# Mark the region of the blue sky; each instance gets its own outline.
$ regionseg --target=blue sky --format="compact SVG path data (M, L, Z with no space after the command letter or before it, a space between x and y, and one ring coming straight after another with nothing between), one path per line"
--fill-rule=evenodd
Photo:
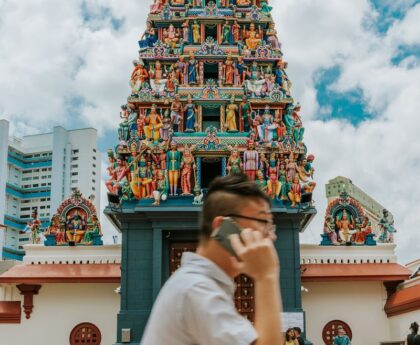
M420 211L420 196L412 192L417 185L420 168L420 142L415 139L420 131L420 96L420 0L330 0L327 7L324 0L275 0L273 14L286 59L289 63L288 73L293 82L293 95L302 105L302 115L306 129L305 141L311 153L315 154L316 179L319 185L314 195L319 214L302 237L305 242L318 242L326 206L324 187L328 180L340 175L346 176L392 211L396 219L398 251L402 262L412 260L420 250L420 235L417 230ZM0 117L10 120L13 134L20 135L50 131L55 124L70 128L93 126L100 131L99 145L106 162L106 150L116 144L120 107L130 92L128 82L132 67L132 61L137 58L137 41L145 26L147 1L91 0L42 0L35 2L12 0L0 0ZM112 227L103 219L105 229L109 234L113 233Z

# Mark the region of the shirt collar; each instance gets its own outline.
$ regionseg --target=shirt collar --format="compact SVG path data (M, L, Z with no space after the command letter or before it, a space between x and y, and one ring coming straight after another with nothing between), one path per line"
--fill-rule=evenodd
M228 294L233 297L235 290L235 284L233 280L218 266L210 260L202 256L195 253L189 252L185 252L182 257L181 263L182 267L187 269L188 272L200 273L220 283L222 289Z

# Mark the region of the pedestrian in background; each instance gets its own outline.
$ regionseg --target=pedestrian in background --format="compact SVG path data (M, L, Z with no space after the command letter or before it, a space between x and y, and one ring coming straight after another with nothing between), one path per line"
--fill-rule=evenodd
M295 334L296 336L296 340L297 340L299 345L305 345L305 342L301 335L302 332L300 327L294 327Z
M333 345L351 345L351 343L350 339L346 334L346 332L342 326L338 326L337 328L338 334L334 339Z
M299 345L297 338L296 340L296 335L294 329L295 328L288 328L285 335L285 341L284 345Z
M405 340L405 345L420 345L420 335L418 335L418 332L419 326L417 322L413 322L410 326L410 330L411 334L408 335L406 341Z

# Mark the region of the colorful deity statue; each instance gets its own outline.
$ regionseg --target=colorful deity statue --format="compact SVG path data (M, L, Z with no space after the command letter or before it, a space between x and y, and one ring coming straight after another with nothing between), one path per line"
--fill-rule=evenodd
M251 116L252 108L251 104L246 96L244 96L239 106L239 113L241 124L240 123L240 128L241 132L249 132L251 129L252 124L252 120Z
M177 195L178 185L178 181L180 176L181 160L181 154L177 148L177 144L174 142L172 142L170 152L169 150L167 154L167 166L169 181L170 195L172 196Z
M27 225L25 229L25 231L30 231L30 235L31 243L34 244L38 244L40 243L40 239L41 227L42 223L38 217L38 209L34 208L31 215L32 219L31 221L27 223Z
M288 181L294 181L296 175L298 171L298 166L295 160L294 155L295 154L291 153L288 160L286 164L287 178Z
M197 109L194 103L193 103L191 95L190 96L189 94L187 103L184 108L185 116L186 119L185 124L185 132L194 132L196 127L196 121Z
M136 199L140 199L149 197L151 193L151 185L152 180L148 169L146 157L142 155L137 166L135 173L131 182L131 188L134 195Z
M179 41L179 35L173 24L170 24L168 28L165 32L164 37L164 41L171 49L175 49L175 48Z
M278 171L279 176L280 190L280 200L284 201L288 200L288 195L290 187L290 183L287 182L287 174L285 164L282 162L280 162L279 169L279 173Z
M222 28L222 44L230 44L231 40L231 30L232 30L231 26L227 20L226 20Z
M163 6L163 0L154 0L154 4L152 6L151 4L150 13L153 14L160 14L158 13L162 12Z
M171 125L170 110L168 109L166 109L164 113L164 117L162 121L162 126L160 132L161 138L163 141L167 141L170 138L172 126Z
M267 171L268 178L267 182L268 190L268 194L273 200L278 198L280 193L281 187L280 182L279 184L278 167L278 163L275 157L275 154L272 154L270 159L269 164Z
M201 42L201 27L197 20L195 20L193 26L192 25L193 31L193 43L196 44L200 44Z
M94 214L88 219L87 224L87 229L84 235L82 242L86 244L92 244L95 235L102 235L102 232L100 223L98 218L96 214Z
M166 90L169 95L173 95L175 91L175 89L178 84L178 80L174 66L174 65L170 67L169 73L167 77L166 86Z
M240 31L240 26L237 21L236 19L234 23L232 26L232 35L235 43L236 43L240 42L240 35L241 29Z
M369 221L368 217L357 217L355 223L355 229L356 231L352 238L355 245L364 245L365 243L367 234L372 233L371 228L369 225L368 227Z
M246 36L245 42L248 49L252 50L256 50L262 41L260 31L262 30L257 31L254 23L251 23L249 31L245 29L244 32L246 32L245 38Z
M293 130L293 136L294 140L297 145L301 142L302 142L305 129L304 130L303 125L299 112L301 109L301 107L299 103L295 106L293 113L293 119L294 123Z
M52 216L50 223L50 224L45 233L45 235L54 235L55 237L55 241L57 245L61 245L66 243L66 238L64 225L61 221L59 213Z
M352 236L356 231L354 228L354 222L352 218L348 219L347 211L344 209L340 219L338 215L336 221L336 223L337 229L338 227L339 238L342 244L352 243L351 242Z
M160 130L163 126L161 117L157 112L157 106L154 104L151 109L151 113L147 116L146 121L146 126L144 126L145 135L147 139L156 142L160 139Z
M232 60L232 56L229 52L229 54L225 63L223 67L225 84L228 85L233 85L234 83L235 72L235 68L234 64Z
M147 70L144 66L143 60L138 62L135 62L135 66L133 71L132 74L130 83L132 90L133 94L137 93L147 85L148 85L149 79L149 74Z
M253 141L249 141L248 145L248 149L244 152L243 158L244 164L244 171L245 173L251 181L255 181L257 170L258 172L259 162L259 155L255 148L255 142Z
M238 61L235 64L235 75L236 79L235 84L238 86L242 85L245 81L247 72L247 68L245 65L242 57L238 57Z
M302 190L298 175L297 174L294 178L293 182L288 193L289 198L291 202L291 207L294 207L301 202Z
M237 132L238 130L236 120L236 112L237 114L238 107L235 103L235 99L233 95L230 102L231 103L227 105L226 110L226 122L225 126L228 132Z
M243 170L243 168L242 161L238 150L236 147L232 149L231 154L231 155L228 160L227 165L227 169L228 175L240 174Z
M267 182L264 177L264 175L262 171L257 171L256 175L256 179L255 182L264 193L268 193L268 187Z
M185 61L184 57L182 56L180 56L178 61L175 65L176 74L180 85L184 85L188 84L188 65Z
M87 220L84 215L83 215L77 210L72 214L67 216L66 223L66 235L68 239L70 242L81 243L86 231L87 221Z
M281 111L280 110L276 110L275 112L275 116L273 121L276 127L277 139L279 141L281 141L284 137L286 133L286 127L282 119Z
M275 83L282 87L285 75L284 67L284 63L283 60L280 59L277 63L277 65L274 73L275 77Z
M330 215L329 215L325 218L324 227L324 234L326 234L333 245L340 245L340 243L338 241L337 234L335 229L336 225L334 218Z
M172 5L178 6L182 6L185 5L185 0L172 0Z
M142 36L141 37L138 43L141 50L147 49L149 47L153 47L157 40L156 34L156 30L152 27L152 22L148 21L146 24L146 29Z
M121 105L120 117L122 120L119 126L118 133L119 131L119 138L120 142L124 142L125 143L128 141L129 137L129 133L130 133L128 120L130 112L130 111L127 106L128 105Z
M144 127L146 123L146 116L144 112L140 112L140 113L137 119L137 134L140 140L144 139L145 138Z
M180 101L180 97L181 96L177 95L175 96L175 100L171 105L171 123L173 130L175 133L180 131L180 128L182 128L182 113L183 107L181 102Z
M268 43L272 46L272 48L276 50L280 50L281 48L280 42L279 41L277 37L277 31L275 28L275 24L274 22L269 24L269 28L267 29L266 34Z
M191 84L197 84L198 82L198 61L197 61L193 52L191 52L188 64L188 83Z
M190 40L190 24L188 19L182 24L183 40L185 44L188 44Z
M274 120L270 110L270 108L268 104L265 109L265 111L262 117L262 121L261 125L258 126L258 134L261 141L265 143L270 142L273 140L275 131L276 131L276 127L273 121Z
M159 206L162 199L164 202L167 198L168 190L168 184L163 169L158 171L156 187L153 192L153 197L155 201L154 200L153 206Z
M391 218L390 220L389 211L385 209L383 211L383 216L379 222L380 230L381 228L381 233L379 237L379 242L384 243L391 243L395 242L393 237L394 235L397 231L394 226L394 222Z
M190 149L187 145L184 150L184 151L181 162L181 183L182 195L193 195L192 192L192 186L191 181L193 174L195 177L195 171L196 167L194 157Z

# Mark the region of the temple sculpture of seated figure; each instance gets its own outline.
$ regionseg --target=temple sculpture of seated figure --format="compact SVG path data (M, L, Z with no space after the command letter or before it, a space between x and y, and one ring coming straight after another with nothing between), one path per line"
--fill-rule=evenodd
M252 23L249 30L243 30L246 31L246 37L247 37L245 41L248 48L248 49L252 50L256 50L260 44L262 40L261 39L261 34L256 30L255 25L256 24Z

